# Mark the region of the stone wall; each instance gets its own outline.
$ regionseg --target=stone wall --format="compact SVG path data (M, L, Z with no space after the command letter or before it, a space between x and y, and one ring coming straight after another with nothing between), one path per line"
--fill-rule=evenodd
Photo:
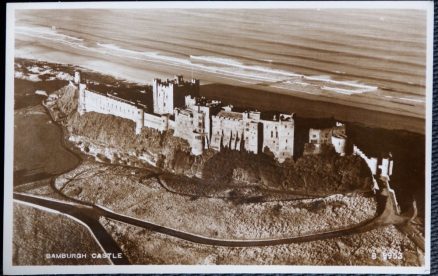
M87 112L94 112L112 115L133 121L136 123L136 134L140 133L142 128L146 127L158 130L161 132L166 131L169 127L169 120L168 116L158 116L144 112L144 109L130 102L113 96L114 95L98 93L93 91L87 90L85 84L79 84L79 98L78 111L81 115Z

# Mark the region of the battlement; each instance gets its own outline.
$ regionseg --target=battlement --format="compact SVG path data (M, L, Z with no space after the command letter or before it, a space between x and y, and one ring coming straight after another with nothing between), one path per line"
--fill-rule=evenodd
M279 119L279 121L292 122L294 122L293 118L294 116L294 114L280 114Z
M154 79L154 83L156 83L161 86L175 86L173 85L180 86L199 86L200 82L196 79L192 79L188 81L185 81L182 75L177 75L173 78L175 79L171 79L161 80L160 78L156 78Z
M160 79L154 79L153 84L153 107L154 113L161 114L172 114L175 107L185 107L186 96L193 96L195 97L199 95L199 80L192 79L191 81L184 81L183 76L176 76L175 79L171 80L168 79L164 81Z
M204 97L193 97L189 95L187 96L185 96L185 106L188 107L198 106L209 107L218 107L221 105L221 101L215 100L209 100Z

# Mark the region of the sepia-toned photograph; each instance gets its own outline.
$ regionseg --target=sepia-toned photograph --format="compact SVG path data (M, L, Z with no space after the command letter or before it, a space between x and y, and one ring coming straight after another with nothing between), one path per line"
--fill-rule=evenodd
M292 2L258 2L24 3L7 5L7 34L5 132L5 209L3 267L6 274L79 273L80 266L87 266L87 272L125 273L132 272L343 272L428 273L430 268L430 198L433 2Z

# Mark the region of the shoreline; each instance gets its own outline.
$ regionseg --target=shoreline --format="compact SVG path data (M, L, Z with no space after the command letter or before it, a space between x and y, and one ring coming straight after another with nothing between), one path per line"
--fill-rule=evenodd
M243 102L248 102L248 107L262 110L271 111L276 108L281 112L290 112L291 110L300 117L312 119L323 119L332 118L341 121L367 127L409 132L417 134L425 135L425 118L421 118L397 113L397 111L388 112L388 108L377 108L371 105L371 109L363 106L347 105L338 100L329 102L317 98L321 96L302 97L274 91L268 87L263 90L258 87L248 86L239 86L234 84L222 83L215 83L201 79L201 96L218 99L225 103L229 103L238 106L243 104ZM152 81L144 81L144 79L151 79L164 76L171 77L172 74L164 74L153 70L147 71L143 69L136 68L134 69L127 66L107 61L98 61L102 65L92 66L80 64L76 65L69 63L46 59L22 56L16 56L15 60L19 59L44 63L51 63L73 68L83 68L87 71L105 76L110 76L117 80L142 85L150 85ZM101 66L106 65L115 67L128 69L130 71L127 75L119 74L114 74L114 70L106 70ZM132 72L146 77L142 79L128 75ZM140 72L148 72L144 75Z

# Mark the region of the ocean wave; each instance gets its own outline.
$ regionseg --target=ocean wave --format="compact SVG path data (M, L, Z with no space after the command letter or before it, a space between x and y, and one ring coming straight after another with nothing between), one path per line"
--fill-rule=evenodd
M319 94L323 91L327 91L341 95L348 95L364 93L375 91L379 87L359 83L356 81L339 81L333 80L328 76L308 76L289 71L276 69L257 65L251 65L245 64L237 60L225 57L209 56L199 56L191 55L187 58L175 57L166 55L156 52L148 52L126 49L114 44L97 42L86 44L83 39L63 34L54 29L39 27L34 27L18 26L15 30L17 34L44 39L63 44L78 49L91 52L118 57L165 64L189 70L194 70L206 72L213 74L256 85L261 84L267 85L273 87L280 86L284 89L293 90L298 88L306 90L306 88L308 93Z
M355 80L351 81L340 81L332 80L330 76L308 76L287 71L268 68L256 65L245 65L240 62L236 61L236 60L218 57L200 56L190 56L190 58L195 60L199 60L211 63L224 65L232 67L236 67L242 69L255 72L260 72L270 74L273 82L279 82L277 75L289 77L298 78L302 80L309 80L319 82L321 82L321 89L328 90L342 94L347 94L347 95L360 93L364 93L374 91L378 89L378 87L359 83ZM350 89L331 87L325 85L341 85L345 87L350 87ZM261 79L268 80L270 77L260 77ZM284 81L287 83L295 83L295 81ZM302 84L303 84L303 81L298 81Z
M291 72L280 70L274 69L258 66L245 65L235 60L226 58L219 57L201 56L195 56L191 55L190 58L195 60L199 60L208 62L218 64L229 66L242 68L242 69L258 71L266 73L270 73L282 75L290 77L293 77L302 76L302 75Z
M395 100L412 102L420 103L424 104L425 102L425 100L424 99L416 98L397 97L394 96L384 95L385 98L387 98Z
M37 34L42 35L51 36L55 38L61 39L69 41L83 42L84 40L81 38L79 38L63 34L56 31L56 29L46 27L42 27L32 26L33 27L27 26L15 26L15 33L27 35L33 35Z

